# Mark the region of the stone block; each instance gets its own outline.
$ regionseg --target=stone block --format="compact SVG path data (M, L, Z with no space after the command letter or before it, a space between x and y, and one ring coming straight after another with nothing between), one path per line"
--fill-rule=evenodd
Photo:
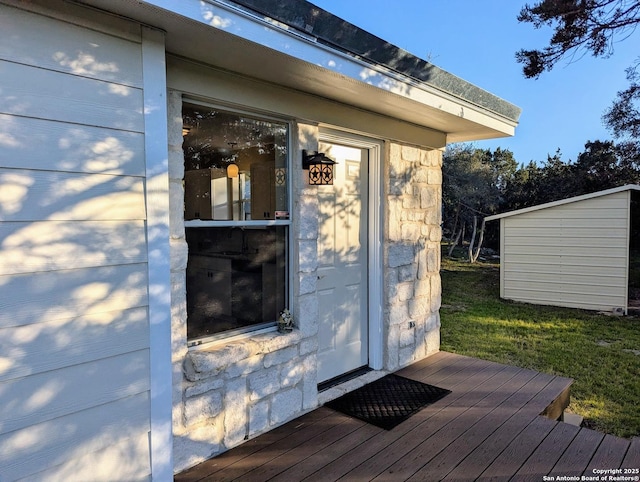
M431 169L429 172L429 176L428 183L431 185L441 186L442 184L442 171L439 169Z
M299 294L302 295L308 294L315 293L317 289L317 275L315 271L311 273L299 273L299 280L300 284L299 289Z
M409 301L409 307L408 309L410 318L418 320L422 320L426 318L430 315L431 311L431 302L430 298L416 298Z
M410 264L414 262L414 246L410 244L395 244L388 247L388 266L392 268Z
M419 162L421 154L420 150L416 147L404 145L402 146L401 155L403 160L413 163L415 162Z
M223 408L222 403L222 394L218 391L211 391L195 397L187 398L184 403L184 410L185 426L189 426L194 425L208 419L216 416L221 413Z
M279 373L278 367L272 367L272 368L264 370L248 375L249 397L251 401L256 401L272 394L280 390Z
M421 226L417 223L406 222L401 224L401 236L403 241L416 242L420 238L421 234Z
M269 400L263 400L251 405L249 409L249 436L252 437L266 431L269 427L269 408L270 404Z
M170 267L171 271L183 272L187 269L188 253L188 246L184 238L172 238L170 241ZM183 282L182 287L186 290L186 284Z
M440 209L439 202L438 189L431 186L426 187L422 187L420 190L420 207L423 209Z
M231 379L248 375L264 368L264 356L260 354L261 355L255 355L238 361L227 366L224 372L225 379Z
M317 377L317 356L314 354L305 358L302 362L304 372L302 388L303 390L303 408L306 410L316 408L318 404Z
M297 346L293 346L270 353L266 354L264 358L264 367L269 368L275 365L285 364L298 356L298 351Z
M411 190L410 194L404 195L402 199L402 205L404 209L420 209L421 205L420 192L419 188L414 186Z
M184 154L181 143L180 145L169 145L168 154L168 170L169 180L182 181L184 174Z
M411 281L417 279L417 265L412 263L412 264L398 267L398 280L401 282L407 281Z
M430 356L431 355L438 352L440 348L440 328L430 331L425 334L426 356Z
M301 365L300 360L296 358L296 359L282 365L280 373L280 383L281 387L285 388L293 386L298 384L302 379L304 375L304 371L305 367Z
M400 347L403 348L409 346L414 346L416 341L415 332L415 328L409 328L409 322L405 325L400 327Z
M223 378L212 378L196 382L186 383L185 385L184 394L185 398L192 398L210 391L217 390L223 387L224 383Z
M184 227L184 191L182 181L172 180L169 183L169 223L170 237L177 239L184 238L185 234Z
M401 348L399 351L399 366L402 367L406 366L410 364L416 360L415 351L415 347L409 346L410 347Z
M306 295L298 297L298 312L296 317L298 320L298 326L304 338L308 338L316 335L318 331L318 317L319 309L318 300L314 293L310 295Z
M254 354L250 340L244 340L241 342L230 343L221 347L215 347L210 350L194 351L189 352L189 357L196 372L203 373L217 372L224 369L233 364Z
M410 321L410 317L407 302L395 304L389 307L389 325L394 326L402 325Z
M431 282L429 278L424 279L417 279L413 285L414 289L414 293L416 297L430 298L431 292Z
M271 425L278 425L291 419L298 415L302 412L302 393L300 389L296 388L292 388L280 392L274 395L271 402Z
M174 470L179 472L184 470L208 459L222 451L220 423L212 423L190 430L188 434L181 435L176 433L173 437L173 448Z
M300 344L299 351L299 355L304 356L312 353L316 353L318 349L318 341L317 337L313 337L303 340Z
M246 380L244 378L227 382L224 398L224 441L226 446L234 446L241 443L245 438L248 428L247 411L247 407L249 403Z
M395 371L399 366L399 333L400 329L398 325L392 325L387 328L387 344L385 348L385 369L389 371Z
M410 282L406 282L398 285L397 288L397 297L396 295L397 300L401 302L409 300L414 297L414 283Z
M429 169L425 168L418 168L414 170L413 175L411 180L413 183L426 184L428 183L428 175Z
M318 268L318 264L317 241L315 240L298 240L299 258L299 271L307 273L315 272Z

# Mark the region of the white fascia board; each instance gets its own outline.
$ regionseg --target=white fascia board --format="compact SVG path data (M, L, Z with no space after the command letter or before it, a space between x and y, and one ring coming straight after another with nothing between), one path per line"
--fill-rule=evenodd
M458 118L495 130L507 136L514 134L517 123L500 115L379 65L375 65L316 42L314 38L279 22L272 21L218 0L147 0L143 3L163 9L208 26L242 38L254 43L380 89L400 96L425 106L425 108L448 114L453 119ZM460 141L464 136L453 134L452 140Z
M613 194L615 193L632 190L640 191L640 185L627 185L592 193L586 194L565 199L551 202L500 214L489 216L485 218L486 221L490 221L509 217L558 206L577 202Z

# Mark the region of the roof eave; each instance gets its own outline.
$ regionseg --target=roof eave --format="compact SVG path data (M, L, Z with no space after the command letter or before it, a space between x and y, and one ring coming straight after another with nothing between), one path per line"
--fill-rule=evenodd
M167 52L251 77L330 99L435 130L446 134L447 143L512 136L518 121L519 109L480 89L414 57L426 65L424 75L455 85L458 90L474 93L466 96L443 90L443 85L425 80L328 44L307 32L255 11L222 0L146 0L78 0L78 2L130 18L165 31ZM309 9L318 9L307 2L296 0L297 4ZM487 106L493 102L497 108L493 109Z

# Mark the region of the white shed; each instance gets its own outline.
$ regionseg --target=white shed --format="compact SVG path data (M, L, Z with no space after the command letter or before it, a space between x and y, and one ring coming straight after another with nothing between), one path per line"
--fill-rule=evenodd
M487 217L487 221L500 219L500 296L505 299L538 304L627 313L630 301L629 292L630 249L633 244L632 230L637 223L632 205L640 190L638 184L619 187L514 211Z

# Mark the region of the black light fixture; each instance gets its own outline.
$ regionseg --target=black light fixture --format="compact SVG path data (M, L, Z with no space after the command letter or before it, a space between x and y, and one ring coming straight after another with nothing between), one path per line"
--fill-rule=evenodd
M333 165L338 164L323 153L312 151L303 150L302 168L309 171L309 185L333 185Z

